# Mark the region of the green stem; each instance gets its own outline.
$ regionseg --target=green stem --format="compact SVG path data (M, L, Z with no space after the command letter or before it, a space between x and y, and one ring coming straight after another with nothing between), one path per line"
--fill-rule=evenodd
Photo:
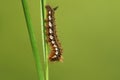
M22 2L22 4L23 8L26 21L28 31L29 35L32 48L34 57L35 58L35 62L38 74L39 80L44 80L44 77L41 63L39 53L37 46L36 40L33 28L31 21L30 13L28 7L27 1L25 0L21 0Z
M42 38L43 48L44 60L45 61L46 61L45 56L46 58L46 48L45 37L46 39L45 34L45 16L44 3L45 5L44 0L40 0L40 6L41 18L41 28L42 32L41 30L42 34Z
M46 41L45 30L45 18L46 14L45 9L46 0L40 0L40 4L41 16L41 22L42 36L43 50L44 57L45 69L45 76L46 80L49 80L49 74L48 61L48 50Z

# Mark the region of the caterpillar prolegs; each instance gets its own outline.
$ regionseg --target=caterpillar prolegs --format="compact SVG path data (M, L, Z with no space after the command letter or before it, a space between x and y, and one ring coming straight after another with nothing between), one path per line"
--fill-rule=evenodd
M62 61L62 51L61 46L58 40L58 38L56 32L55 17L55 11L57 8L58 7L53 8L49 5L47 5L45 6L46 10L46 32L47 40L50 46L51 50L49 57L49 60L54 62L55 61Z

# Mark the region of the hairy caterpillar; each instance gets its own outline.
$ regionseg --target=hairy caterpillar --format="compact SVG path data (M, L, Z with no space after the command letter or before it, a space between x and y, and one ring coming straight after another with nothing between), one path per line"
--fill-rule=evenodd
M58 7L53 8L49 5L47 5L45 6L46 10L46 30L47 40L50 45L51 51L49 56L49 60L52 61L62 61L62 53L61 55L62 51L61 46L58 40L56 32L55 18L55 11L57 8Z

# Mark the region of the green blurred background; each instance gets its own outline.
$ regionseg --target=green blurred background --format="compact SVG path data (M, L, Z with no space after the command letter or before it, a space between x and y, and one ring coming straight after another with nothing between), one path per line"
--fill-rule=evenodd
M48 3L54 7L59 5L59 9L56 12L56 18L57 32L64 51L63 52L64 62L62 63L49 63L50 75L50 80L120 80L120 0L65 0L48 0L47 4ZM28 34L25 20L22 7L21 0L0 0L0 80L38 80L37 77L37 72L36 72L34 60L30 43ZM40 20L40 15L39 0L28 0L29 7L32 20L40 52L41 59L43 60L42 49L41 37Z

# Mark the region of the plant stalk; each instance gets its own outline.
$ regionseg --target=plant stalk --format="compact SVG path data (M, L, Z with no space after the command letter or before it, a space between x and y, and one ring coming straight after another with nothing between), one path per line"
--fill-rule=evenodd
M43 48L44 59L45 67L45 79L48 80L49 80L49 74L48 61L48 50L47 46L48 46L46 42L46 38L45 34L46 36L45 31L45 22L46 16L45 18L46 14L45 10L46 0L40 0L40 5L41 19L41 28L42 32L41 30L42 34L42 38Z

